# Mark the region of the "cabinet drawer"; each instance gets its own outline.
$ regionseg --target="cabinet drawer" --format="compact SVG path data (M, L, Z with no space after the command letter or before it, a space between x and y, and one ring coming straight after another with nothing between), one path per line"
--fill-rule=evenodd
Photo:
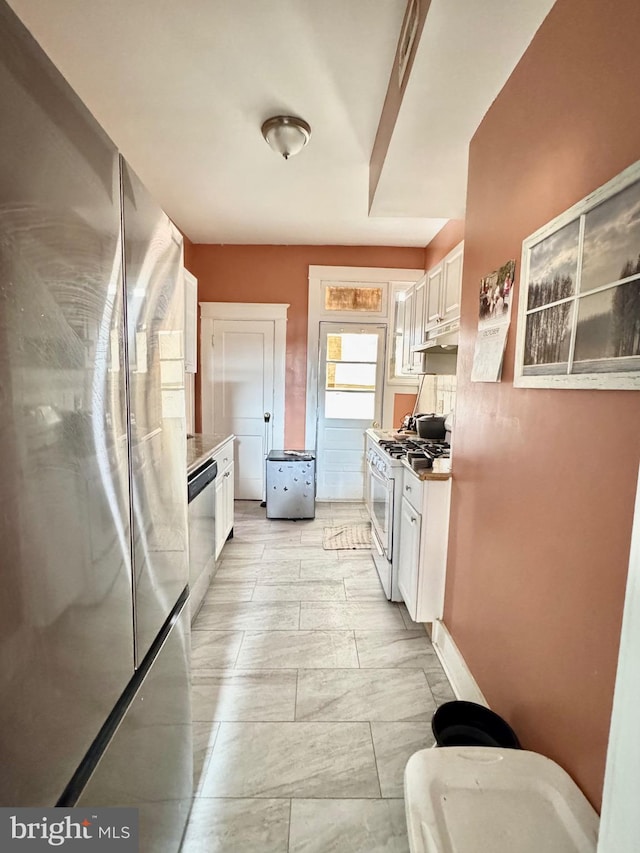
M403 490L402 494L404 499L411 505L415 512L421 513L423 497L424 482L420 480L410 472L406 470L403 473Z

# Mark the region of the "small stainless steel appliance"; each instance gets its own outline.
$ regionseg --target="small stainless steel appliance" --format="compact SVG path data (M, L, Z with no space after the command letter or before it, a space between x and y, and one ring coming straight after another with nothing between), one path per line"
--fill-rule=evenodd
M315 455L312 451L280 450L272 450L268 455L266 461L266 517L273 519L310 519L315 517Z

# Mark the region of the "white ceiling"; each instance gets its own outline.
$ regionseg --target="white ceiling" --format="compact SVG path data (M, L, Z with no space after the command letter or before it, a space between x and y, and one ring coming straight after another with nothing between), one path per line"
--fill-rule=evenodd
M194 242L425 246L448 218L464 215L468 143L483 115L504 84L554 0L433 0L372 208L368 216L369 161L407 0L55 0L8 0L12 6L112 138L169 215ZM272 152L261 137L260 126L268 116L281 113L299 115L312 125L312 140L300 154L286 162Z

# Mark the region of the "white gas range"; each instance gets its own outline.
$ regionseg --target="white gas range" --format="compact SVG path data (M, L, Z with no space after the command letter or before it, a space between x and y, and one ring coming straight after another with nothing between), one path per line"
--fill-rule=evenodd
M391 431L368 429L365 434L365 456L366 460L365 499L372 526L372 555L385 593L390 601L403 601L398 587L397 576L400 536L400 510L403 486L403 460L410 462L413 468L431 467L435 459L449 456L449 444Z

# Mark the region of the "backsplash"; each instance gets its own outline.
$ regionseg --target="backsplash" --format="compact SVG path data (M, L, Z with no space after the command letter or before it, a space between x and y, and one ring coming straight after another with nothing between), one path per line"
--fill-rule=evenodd
M428 374L423 377L423 381L418 398L418 403L416 407L416 412L425 413L433 412L447 414L455 409L456 393L457 384L455 375L436 375Z

